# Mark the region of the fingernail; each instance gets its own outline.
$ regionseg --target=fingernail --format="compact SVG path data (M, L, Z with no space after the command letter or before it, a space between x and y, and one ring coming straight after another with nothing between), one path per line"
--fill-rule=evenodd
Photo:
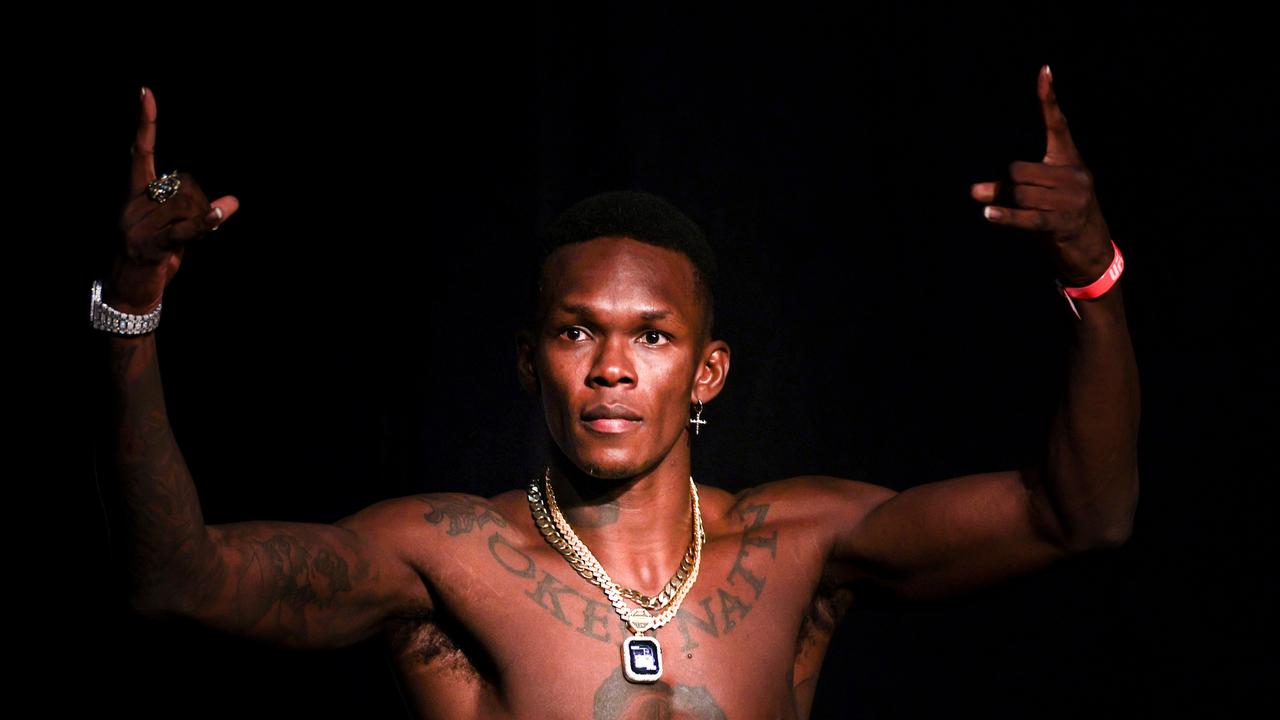
M988 219L998 219L1001 215L1000 211L991 206L986 206L984 209L984 216Z
M1051 82L1052 82L1052 77L1051 68L1046 63L1045 68L1046 75Z
M141 89L141 98L145 100L146 93L146 89L144 85Z

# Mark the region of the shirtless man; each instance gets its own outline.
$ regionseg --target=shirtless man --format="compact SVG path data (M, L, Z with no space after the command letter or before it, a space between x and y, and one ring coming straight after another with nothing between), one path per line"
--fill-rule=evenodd
M951 478L898 492L856 480L819 476L782 478L733 494L690 478L690 435L700 428L700 410L722 391L730 368L730 347L712 336L711 253L696 226L671 205L644 193L606 193L577 204L551 226L534 323L518 340L518 377L541 402L555 453L546 475L488 499L454 491L387 499L331 524L280 522L204 523L194 484L167 422L153 334L101 333L112 360L115 488L133 606L150 617L184 617L216 629L296 648L338 648L378 634L385 638L412 703L423 717L616 718L806 718L833 627L850 604L872 589L905 598L938 598L1039 569L1074 554L1118 546L1129 538L1137 500L1138 377L1118 285L1094 299L1075 299L1068 382L1040 460L1023 468ZM1008 180L974 184L971 197L1002 212L990 220L1028 230L1051 256L1064 286L1083 287L1120 269L1091 184L1055 99L1047 66L1037 79L1048 143L1042 163L1012 162ZM144 89L132 171L132 194L121 215L123 246L105 280L103 302L125 313L144 314L157 303L180 263L184 245L227 221L239 205L232 195L209 202L189 174L164 202L147 194L155 173L156 99ZM622 649L644 620L623 621L638 601L606 597L610 583L668 603L652 608L661 625L638 636L658 641ZM608 576L593 585L549 539L577 537L584 574L593 557ZM557 529L551 495L568 527Z

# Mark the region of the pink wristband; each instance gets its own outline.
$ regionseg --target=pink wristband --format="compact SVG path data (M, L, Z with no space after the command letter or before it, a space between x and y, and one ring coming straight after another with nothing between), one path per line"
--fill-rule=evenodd
M1087 286L1079 287L1064 287L1059 279L1055 279L1059 292L1066 298L1071 309L1078 319L1082 318L1071 298L1088 299L1093 299L1101 296L1110 290L1122 275L1124 268L1124 257L1112 239L1111 243L1114 253L1113 260L1105 272L1096 280Z

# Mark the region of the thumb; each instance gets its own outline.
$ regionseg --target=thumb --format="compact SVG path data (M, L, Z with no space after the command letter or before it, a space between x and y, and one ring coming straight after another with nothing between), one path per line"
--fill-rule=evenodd
M215 205L212 210L205 216L205 222L209 227L209 231L216 231L224 218L224 213L221 207Z
M227 195L211 203L211 210L205 218L205 221L211 231L217 230L228 218L238 210L239 202L235 196Z

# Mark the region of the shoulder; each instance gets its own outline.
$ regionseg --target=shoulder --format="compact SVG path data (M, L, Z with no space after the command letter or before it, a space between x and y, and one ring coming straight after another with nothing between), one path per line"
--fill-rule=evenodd
M335 522L338 526L366 529L379 528L388 532L412 530L427 525L436 525L449 534L456 534L491 522L501 525L506 521L498 514L494 499L459 492L439 492L414 494L382 500Z
M729 515L741 515L754 505L768 505L771 516L781 520L808 522L820 521L826 518L846 520L861 516L898 493L889 488L867 482L831 476L815 475L802 475L767 482L745 488L732 495L728 509Z
M408 495L382 500L337 521L336 525L354 531L363 538L392 549L421 567L429 564L430 555L455 553L469 536L478 536L492 528L505 528L510 523L497 499L458 492L438 492Z
M831 476L803 475L765 482L728 494L721 514L724 527L731 532L767 525L788 527L810 539L825 555L841 536L857 526L873 509L898 493L892 489L867 482Z

